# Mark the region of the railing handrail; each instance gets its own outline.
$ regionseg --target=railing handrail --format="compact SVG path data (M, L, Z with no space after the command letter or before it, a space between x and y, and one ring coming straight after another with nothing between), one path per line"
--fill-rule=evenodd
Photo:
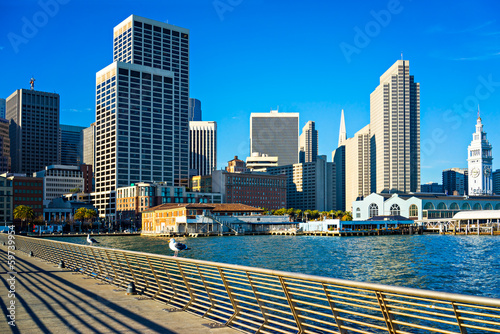
M431 298L446 301L454 301L472 304L479 304L496 307L500 307L500 299L485 297L429 290L387 285L375 283L363 282L352 280L340 279L307 274L255 267L211 261L176 257L167 255L120 249L103 247L99 247L45 239L47 241L75 246L79 246L89 248L100 248L108 250L151 257L155 257L201 265L211 266L223 268L270 275L279 277L280 276L331 284L348 286L354 288L358 288L377 291L386 291L392 293L416 296L423 298ZM28 238L30 237L16 236L16 238Z

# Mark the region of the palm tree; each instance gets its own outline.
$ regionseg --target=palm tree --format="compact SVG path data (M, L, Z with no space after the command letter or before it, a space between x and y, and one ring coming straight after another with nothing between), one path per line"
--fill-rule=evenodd
M34 218L34 212L32 208L28 206L24 205L20 205L15 208L13 213L14 215L14 219L20 219L21 221L21 231L23 228L23 222L26 220L30 220Z

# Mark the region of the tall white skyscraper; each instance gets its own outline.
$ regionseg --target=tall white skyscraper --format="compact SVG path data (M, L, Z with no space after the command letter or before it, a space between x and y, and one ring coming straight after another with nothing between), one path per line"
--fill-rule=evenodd
M278 157L278 165L281 166L295 164L299 162L299 113L280 113L276 110L273 110L269 113L251 113L250 122L250 155L257 153L266 154L271 157Z
M403 60L397 60L380 78L380 84L370 96L370 119L372 175L371 186L371 192L381 192L385 190L404 192L417 192L420 188L420 98L419 83L414 83L414 77L410 75L409 61Z
M96 166L95 170L96 190L95 200L100 216L114 216L115 211L114 194L116 188L126 186L134 182L161 181L171 186L188 186L189 154L188 102L189 96L189 30L152 20L132 15L114 28L114 62L96 74Z
M83 163L92 166L93 171L95 172L95 168L96 164L95 163L96 151L95 146L96 148L96 123L91 123L90 127L86 128L82 131L83 133Z
M209 175L217 168L217 123L213 121L189 121L190 137L190 170L197 170L198 174L196 175Z
M345 211L346 209L346 149L347 134L346 131L344 114L344 110L342 110L339 130L339 134L338 147L332 153L332 160L335 164L335 168L336 172L335 174L336 184L336 210L340 210Z
M344 111L342 108L341 115L340 126L339 130L339 134L338 147L342 146L345 141L346 141L347 137L346 129L345 124Z
M352 210L352 203L359 197L368 196L371 192L371 149L370 140L371 136L370 129L370 125L366 125L363 129L359 130L352 138L347 139L344 143L345 147L345 210L350 211Z
M478 115L475 133L473 135L473 139L468 147L468 175L469 195L491 195L493 192L492 169L492 147L486 137L486 132L483 131L483 126L481 118Z
M308 121L302 130L302 134L299 136L300 146L300 163L315 162L317 158L318 154L318 132L315 128L315 121Z

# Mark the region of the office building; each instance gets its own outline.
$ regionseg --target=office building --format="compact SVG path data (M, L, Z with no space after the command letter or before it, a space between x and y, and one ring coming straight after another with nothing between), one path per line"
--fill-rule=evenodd
M31 174L41 170L49 165L60 164L59 114L60 102L60 98L58 94L33 90L19 89L7 98L6 105L6 118L10 123L9 131L11 156L11 168L13 172Z
M10 172L11 170L10 144L9 129L9 123L6 119L0 118L0 173Z
M492 146L487 139L486 132L483 131L483 126L481 117L478 115L476 126L476 130L473 134L473 139L468 147L468 182L469 190L468 194L477 196L482 195L492 195L493 191L492 168Z
M299 113L280 113L276 110L271 110L271 113L251 113L250 122L250 156L254 153L266 154L273 157L278 157L278 165L281 166L295 164L299 161Z
M23 205L31 207L33 209L35 218L43 216L43 179L35 177L28 177L24 174L15 174L10 173L4 174L12 184L12 198L13 196L12 204L13 210L18 206Z
M452 168L450 169L443 170L442 175L442 180L443 192L448 195L468 195L468 168Z
M197 171L196 175L210 175L217 166L217 123L212 121L201 122L196 121L189 122L190 138L190 169Z
M12 222L13 216L12 217L13 211L13 199L12 201L13 190L12 181L7 178L7 176L0 176L0 223Z
M90 127L86 128L82 131L83 139L83 158L82 162L87 165L91 165L93 169L95 169L96 149L96 127L95 123L91 123Z
M299 151L299 163L315 162L318 154L318 132L315 128L315 121L308 121L302 130L302 133L299 137L300 146Z
M257 152L253 153L251 157L247 157L246 162L246 166L248 170L255 171L264 171L269 167L277 167L278 165L278 157L271 157L266 154L261 154Z
M6 118L6 100L2 98L0 98L0 118Z
M380 78L380 85L370 94L370 121L372 170L374 174L372 178L371 192L391 191L396 192L418 192L420 187L420 88L410 73L409 61L403 60L397 60Z
M345 161L346 157L345 150L345 143L347 139L346 129L345 127L344 110L342 110L340 123L338 147L332 153L332 161L335 165L336 195L336 210L340 210L345 211L346 209L346 180L345 182L346 172L345 168L346 164Z
M421 185L421 193L437 193L442 194L443 192L443 186L444 185L432 182L430 182L428 183L424 184ZM453 193L450 194L453 195Z
M52 165L45 167L45 169L35 173L33 176L43 180L43 197L45 205L55 198L60 197L64 194L72 192L83 192L84 188L84 181L82 173L79 166ZM79 189L79 191L74 191L75 189Z
M61 165L72 165L77 166L83 162L83 133L84 127L68 125L59 125L61 142Z
M89 194L94 191L94 184L93 169L91 165L82 164L79 166L81 173L82 171L82 176L84 181L83 188L81 189L83 193Z
M228 166L226 167L226 171L232 173L247 172L246 163L238 158L238 156L234 156L234 159L228 162Z
M274 175L286 175L287 201L287 208L291 208L303 210L310 210L327 211L334 210L336 206L335 166L334 163L326 161L326 156L318 156L316 162L304 163L268 168L267 172Z
M116 192L117 208L117 221L122 223L122 225L130 225L134 226L134 221L140 223L140 213L145 210L158 205L169 203L222 203L222 195L218 193L204 192L193 192L189 191L184 187L179 187L169 186L163 183L151 182L153 183L139 182L126 187L118 188Z
M267 209L274 210L287 207L287 177L284 175L273 175L266 173L230 173L226 171L217 170L212 173L212 190L213 192L222 194L222 199L223 203L239 203Z
M350 138L344 141L345 145L345 210L350 211L352 210L352 204L357 198L366 196L371 193L371 149L370 142L371 136L370 129L370 125L367 125L355 134L353 138Z
M496 195L500 195L500 169L498 169L492 173L493 190L493 194Z
M202 121L202 117L201 102L200 100L192 98L189 98L189 103L188 107L189 113L189 121Z
M101 216L110 216L114 219L115 208L114 195L116 188L142 181L153 181L164 182L170 186L188 186L189 156L188 100L189 96L189 30L148 19L132 15L114 28L114 63L96 73L96 137L95 202Z

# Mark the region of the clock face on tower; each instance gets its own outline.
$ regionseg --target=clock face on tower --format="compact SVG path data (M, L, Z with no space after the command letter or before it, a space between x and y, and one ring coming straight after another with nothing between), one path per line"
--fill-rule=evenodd
M473 168L471 172L471 176L474 178L477 178L479 176L480 172L478 168Z
M491 173L491 167L489 166L485 166L484 169L484 175L487 177L489 177Z

